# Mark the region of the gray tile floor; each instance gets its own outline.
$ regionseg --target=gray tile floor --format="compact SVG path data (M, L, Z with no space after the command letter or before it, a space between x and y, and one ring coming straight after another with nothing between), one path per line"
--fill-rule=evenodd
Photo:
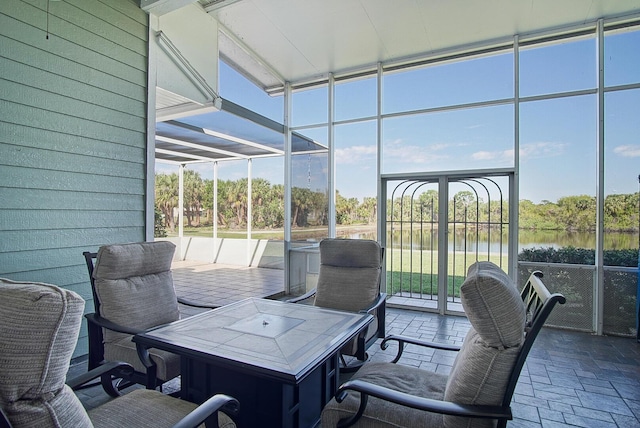
M562 426L597 427L640 427L640 346L634 338L600 337L584 333L549 329L543 329L533 347L519 381L512 403L514 418L508 425L512 427L541 427L550 428ZM191 299L200 298L214 304L224 304L250 296L264 297L282 292L282 270L238 268L227 266L181 262L174 266L174 279L178 294ZM467 318L390 308L387 314L387 334L401 334L448 343L461 343L469 327ZM448 373L455 357L455 353L408 347L399 363L411 365L443 373ZM89 408L109 399L99 386L77 392L81 400ZM375 344L370 350L371 360L390 361L395 354L395 349L380 350ZM77 362L70 370L70 376L86 371L86 362ZM171 392L180 386L176 380L165 387L165 392ZM185 316L197 311L185 310Z

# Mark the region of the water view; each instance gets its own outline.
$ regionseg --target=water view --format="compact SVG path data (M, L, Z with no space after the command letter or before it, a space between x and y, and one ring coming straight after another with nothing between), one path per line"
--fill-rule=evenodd
M527 248L555 248L570 247L590 249L594 249L596 237L595 232L579 232L548 230L520 230L519 235L518 251ZM486 252L488 245L491 252L498 252L500 247L508 242L508 234L480 232L477 238L475 232L470 232L458 231L454 234L450 233L449 246L454 248L458 251L477 251ZM437 229L432 231L403 231L401 236L399 231L394 231L393 242L394 246L411 247L415 249L437 249ZM633 249L638 248L638 232L606 232L604 236L604 249ZM337 229L337 237L369 239L376 239L376 229L365 230Z

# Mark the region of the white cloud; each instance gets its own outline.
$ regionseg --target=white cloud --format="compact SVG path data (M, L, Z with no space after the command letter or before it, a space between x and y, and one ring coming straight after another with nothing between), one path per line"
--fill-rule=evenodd
M355 164L361 162L363 159L368 158L375 157L377 151L376 146L354 146L346 148L335 150L335 158L337 163L342 164Z
M520 148L520 160L554 157L562 155L567 145L566 143L548 142L539 142L535 143L523 144Z
M513 161L514 157L513 158L514 149L507 149L509 150L497 151L479 151L471 154L472 159L478 161L496 160L505 161Z
M640 157L640 145L621 145L623 146L618 146L613 149L614 153L620 155L624 157Z
M385 159L393 162L397 162L413 164L421 164L430 163L448 158L448 156L438 154L435 152L442 151L451 145L447 144L435 144L424 147L404 144L400 138L389 143L386 143L383 150Z
M472 154L472 159L477 160L492 160L499 156L499 152L498 152L479 151Z

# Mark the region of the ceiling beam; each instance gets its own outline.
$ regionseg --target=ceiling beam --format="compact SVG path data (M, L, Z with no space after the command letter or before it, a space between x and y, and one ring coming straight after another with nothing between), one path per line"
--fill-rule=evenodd
M140 0L140 8L149 14L153 14L159 16L163 15L181 8L187 5L195 2L195 0Z

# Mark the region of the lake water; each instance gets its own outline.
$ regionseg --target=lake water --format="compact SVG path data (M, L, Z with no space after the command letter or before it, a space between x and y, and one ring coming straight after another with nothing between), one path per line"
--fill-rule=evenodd
M571 246L578 248L595 249L596 232L541 231L521 230L519 234L519 251L525 248L545 248L549 247L558 248ZM490 251L498 251L501 245L506 245L508 241L507 234L480 232L479 239L476 239L476 233L468 232L458 231L454 234L449 233L449 245L459 250L476 251L476 241L479 251L487 251L487 245L490 245ZM437 230L430 232L425 230L422 234L418 231L403 231L401 236L396 230L393 238L394 246L412 247L416 249L437 249ZM638 249L638 233L606 232L604 236L604 249ZM376 239L375 229L363 230L337 229L337 236L348 238Z

